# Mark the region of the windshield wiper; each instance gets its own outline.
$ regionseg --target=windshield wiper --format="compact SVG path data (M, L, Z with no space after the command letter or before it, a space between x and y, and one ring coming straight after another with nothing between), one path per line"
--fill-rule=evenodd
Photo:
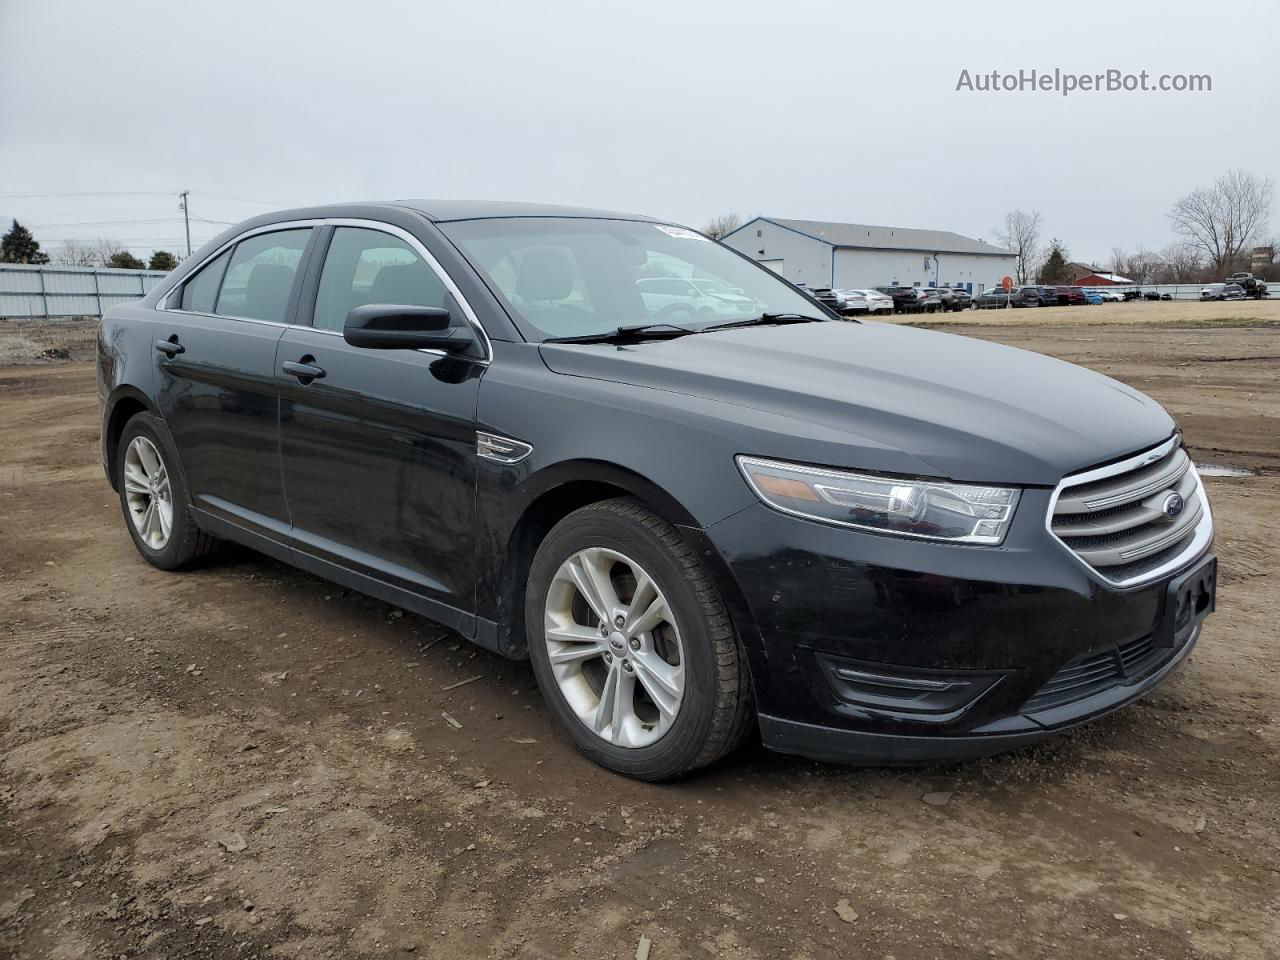
M635 341L649 339L668 339L700 332L694 329L668 323L652 323L616 327L614 330L592 334L573 336L544 338L541 343L597 343Z
M715 325L705 328L703 332L726 329L764 325L780 325L796 323L819 322L827 322L824 318L798 313L763 313L758 316L740 321L733 321Z

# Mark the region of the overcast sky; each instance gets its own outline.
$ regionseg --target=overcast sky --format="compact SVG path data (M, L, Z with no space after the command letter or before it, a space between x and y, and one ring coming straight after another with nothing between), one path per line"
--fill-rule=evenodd
M191 189L193 216L231 222L276 206L347 199L488 198L574 203L649 214L696 226L723 212L945 229L989 239L1006 209L1041 210L1046 236L1061 236L1077 259L1104 259L1112 246L1161 248L1172 239L1165 213L1177 197L1234 166L1276 178L1280 155L1276 41L1280 12L1274 1L1040 4L918 1L880 4L742 0L593 2L276 2L229 0L197 5L0 1L0 216L28 221L47 248L68 236L118 238L140 253L155 245L177 248L182 230L173 191ZM1210 74L1210 93L957 93L959 74L1056 68L1077 73L1106 71ZM197 221L192 236L202 242L223 228ZM28 194L134 192L139 195L33 197Z

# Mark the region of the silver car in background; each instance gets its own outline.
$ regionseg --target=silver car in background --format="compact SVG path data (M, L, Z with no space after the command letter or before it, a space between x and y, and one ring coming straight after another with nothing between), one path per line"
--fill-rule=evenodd
M865 310L870 314L883 313L888 314L893 312L893 298L873 289L851 289L844 292L861 297L865 303Z

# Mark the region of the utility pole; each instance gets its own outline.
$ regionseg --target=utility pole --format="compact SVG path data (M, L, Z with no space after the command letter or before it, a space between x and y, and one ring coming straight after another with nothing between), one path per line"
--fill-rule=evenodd
M192 255L190 233L189 210L188 198L189 196L189 190L185 190L180 193L180 206L184 214L185 231L186 239L186 254L188 258Z

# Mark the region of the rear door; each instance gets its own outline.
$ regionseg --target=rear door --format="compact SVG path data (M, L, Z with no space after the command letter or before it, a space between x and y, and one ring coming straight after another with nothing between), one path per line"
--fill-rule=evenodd
M288 521L279 469L275 367L276 348L295 307L301 271L313 231L309 225L284 229L266 228L244 236L206 264L167 298L165 308L157 312L155 351L159 413L172 433L194 507L219 519L281 542L287 533Z
M301 565L332 564L430 600L432 615L467 635L473 632L476 536L476 417L478 386L486 362L419 350L385 350L353 347L344 341L341 327L354 306L377 303L443 307L463 319L460 295L417 239L392 226L350 223L329 227L309 273L303 316L311 325L289 328L279 344L275 375L280 393L280 444L284 487L292 523L291 542ZM285 369L285 363L306 365L318 374L300 376Z

